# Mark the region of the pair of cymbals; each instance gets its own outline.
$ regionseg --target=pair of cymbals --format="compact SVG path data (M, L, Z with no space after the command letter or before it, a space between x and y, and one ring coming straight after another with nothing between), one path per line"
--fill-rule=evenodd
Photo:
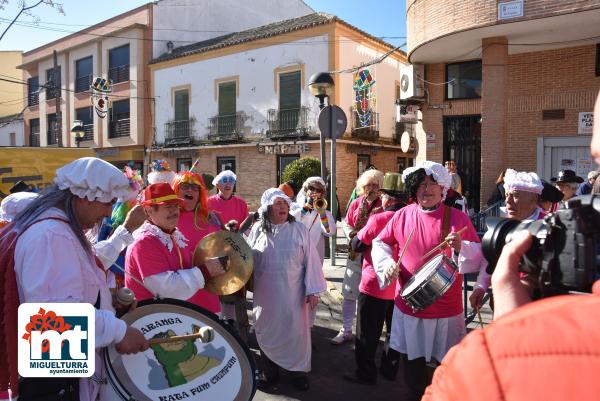
M193 263L196 267L205 265L205 261L209 259L219 258L224 261L222 266L226 273L212 277L205 278L205 285L204 289L217 295L230 295L240 290L248 281L252 275L253 267L253 258L252 251L242 236L236 233L224 230L210 234L203 238L196 247L193 257Z

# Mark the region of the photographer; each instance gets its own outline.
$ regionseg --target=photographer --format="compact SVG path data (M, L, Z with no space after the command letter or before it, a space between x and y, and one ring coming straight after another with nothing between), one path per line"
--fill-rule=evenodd
M556 296L532 302L519 277L519 266L522 256L531 248L533 237L526 232L522 232L504 246L492 278L496 302L495 323L482 330L473 331L461 343L450 350L435 374L432 385L427 389L423 400L473 400L490 399L517 400L551 399L560 400L587 400L598 399L600 392L600 382L595 379L600 368L600 293L600 281L594 284L591 296L576 295ZM593 134L591 148L592 155L600 164L600 96L596 102ZM473 386L473 372L479 372L477 386Z

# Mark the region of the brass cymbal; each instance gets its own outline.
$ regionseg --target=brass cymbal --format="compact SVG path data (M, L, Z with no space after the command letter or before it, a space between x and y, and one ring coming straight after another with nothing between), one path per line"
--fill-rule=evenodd
M241 235L228 231L224 230L207 235L201 240L194 251L193 262L195 266L200 266L204 265L206 259L227 257L224 268L226 272L219 276L205 278L205 289L208 291L217 295L229 295L234 293L241 289L247 282L250 278L253 270L253 255L251 249Z

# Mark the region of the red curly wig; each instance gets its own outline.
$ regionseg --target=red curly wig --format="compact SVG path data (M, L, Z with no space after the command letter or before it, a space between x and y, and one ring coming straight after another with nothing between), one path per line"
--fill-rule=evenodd
M203 179L199 174L188 171L184 172L181 172L176 175L171 184L175 193L179 195L179 189L180 185L185 183L190 184L198 185L200 189L199 201L194 210L194 223L197 228L200 228L197 223L197 219L199 216L202 223L207 223L208 209L208 193Z

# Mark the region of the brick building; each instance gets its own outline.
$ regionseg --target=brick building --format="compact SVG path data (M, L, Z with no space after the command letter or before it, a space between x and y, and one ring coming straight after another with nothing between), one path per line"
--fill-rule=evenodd
M596 167L589 154L590 122L594 101L600 87L600 23L600 1L518 0L487 0L475 2L456 0L407 0L408 57L416 72L407 76L416 88L410 93L403 93L406 102L417 104L420 109L420 121L415 131L418 147L417 161L456 159L466 194L472 206L484 205L500 172L508 167L520 170L536 171L542 178L549 179L561 168L570 168L583 175Z

